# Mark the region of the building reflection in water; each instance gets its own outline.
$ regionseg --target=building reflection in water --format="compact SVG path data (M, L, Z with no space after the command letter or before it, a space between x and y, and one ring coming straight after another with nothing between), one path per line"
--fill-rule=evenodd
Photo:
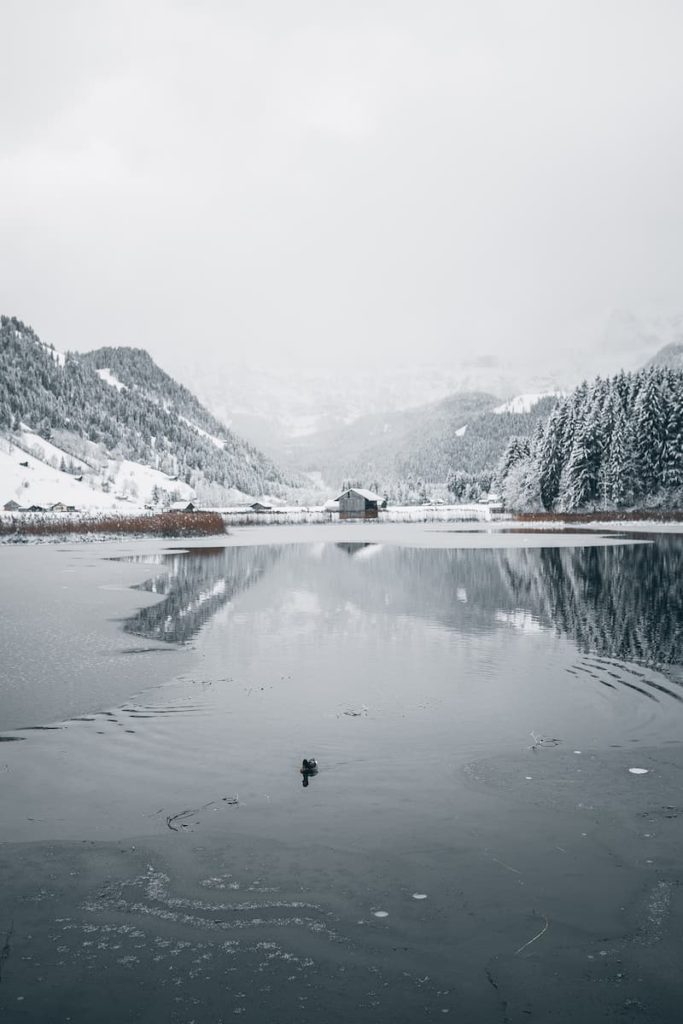
M228 602L257 584L262 584L264 603L273 598L272 588L309 590L329 616L342 615L350 605L369 615L382 614L420 618L464 634L480 634L512 626L532 630L552 630L571 639L582 653L650 665L680 665L683 660L683 542L676 536L659 536L651 543L602 546L489 549L443 549L364 544L286 545L205 548L133 559L165 567L141 588L163 596L164 600L138 612L124 624L128 632L162 641L187 642Z

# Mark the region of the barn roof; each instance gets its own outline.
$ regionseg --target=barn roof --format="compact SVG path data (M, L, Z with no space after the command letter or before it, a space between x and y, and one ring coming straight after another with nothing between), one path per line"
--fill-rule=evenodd
M384 499L380 496L368 490L359 488L349 488L333 500L338 501L345 495L351 493L357 494L369 501L381 503Z

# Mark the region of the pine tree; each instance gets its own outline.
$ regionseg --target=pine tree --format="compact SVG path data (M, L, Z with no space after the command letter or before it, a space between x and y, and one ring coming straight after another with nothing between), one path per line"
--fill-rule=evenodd
M559 494L561 474L568 454L565 447L566 426L568 414L568 404L565 400L553 410L547 424L541 444L538 459L540 494L543 506L547 511L553 508Z
M650 369L644 375L634 405L633 415L634 433L634 465L637 496L645 500L657 493L663 482L663 459L666 436L666 428L664 420L661 382L661 372L656 369Z
M565 511L579 509L589 504L596 504L600 501L601 465L602 448L599 433L599 424L594 415L588 415L576 428L570 456L567 467L566 493L561 497Z

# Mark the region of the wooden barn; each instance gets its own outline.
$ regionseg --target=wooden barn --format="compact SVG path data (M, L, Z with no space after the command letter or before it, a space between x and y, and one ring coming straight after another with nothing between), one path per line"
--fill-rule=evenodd
M172 503L168 511L177 512L193 512L198 511L197 507L193 501L177 501Z
M272 505L260 501L256 501L249 506L252 511L259 512L263 512L272 511Z
M21 506L14 500L10 500L4 504L3 509L5 511L11 512L19 510Z
M386 503L382 497L368 490L357 488L349 488L335 499L339 508L340 518L358 517L363 518L376 518L380 508L385 507Z

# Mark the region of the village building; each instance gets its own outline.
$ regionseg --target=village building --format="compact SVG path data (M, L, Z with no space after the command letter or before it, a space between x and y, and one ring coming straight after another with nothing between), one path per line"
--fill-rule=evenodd
M172 503L167 511L182 512L194 512L198 511L197 506L191 501L184 501L180 500Z
M21 507L19 503L14 500L10 500L3 505L3 510L9 512L18 511Z
M376 518L380 508L386 507L386 500L380 496L368 490L359 488L349 488L335 499L339 508L340 518L358 517L367 518Z
M248 507L252 510L256 512L261 512L272 511L272 505L260 501L256 501Z

